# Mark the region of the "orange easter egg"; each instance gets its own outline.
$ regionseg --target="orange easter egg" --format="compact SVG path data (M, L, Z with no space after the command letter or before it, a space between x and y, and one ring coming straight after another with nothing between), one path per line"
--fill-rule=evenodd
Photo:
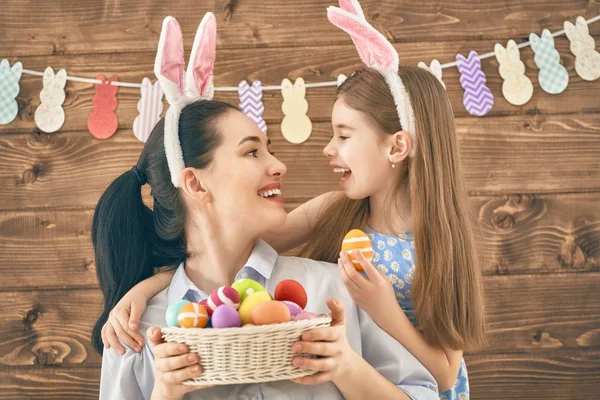
M180 327L185 328L203 328L207 325L209 317L206 308L202 305L198 303L190 303L185 305L178 311L178 320Z
M270 301L258 304L253 308L251 313L252 321L255 325L263 325L281 323L289 322L291 318L291 313L288 307L283 302L277 301Z
M373 251L372 244L366 233L358 229L354 229L347 233L343 240L341 250L347 252L349 257L357 271L362 272L363 269L358 260L354 256L352 252L355 249L360 250L367 260L371 262L373 255Z

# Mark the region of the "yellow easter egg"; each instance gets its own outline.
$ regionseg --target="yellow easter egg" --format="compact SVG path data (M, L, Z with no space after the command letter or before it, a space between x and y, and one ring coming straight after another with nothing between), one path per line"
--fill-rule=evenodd
M354 256L352 252L355 248L356 249L360 250L367 260L371 262L373 255L373 251L372 244L370 240L366 234L362 230L354 229L347 233L343 240L341 250L347 252L349 257L357 271L362 272L363 269L358 260Z
M242 324L243 325L247 324L252 323L252 311L254 307L258 304L266 302L272 301L270 294L266 292L256 292L248 296L241 304L238 310Z

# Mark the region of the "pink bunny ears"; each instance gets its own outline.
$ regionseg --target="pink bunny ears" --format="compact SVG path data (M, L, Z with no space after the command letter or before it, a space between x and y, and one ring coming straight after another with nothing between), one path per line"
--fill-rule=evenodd
M209 12L205 14L196 33L187 70L185 70L183 38L180 26L176 20L169 16L164 19L154 67L154 71L170 106L165 116L164 139L165 151L173 185L179 188L179 180L181 172L185 167L178 131L181 111L187 105L198 100L211 100L214 94L213 77L213 69L216 53L216 20L214 14Z
M349 34L355 45L361 59L367 66L376 70L383 76L392 94L403 130L408 131L413 140L413 148L411 152L412 157L416 149L416 140L414 124L414 114L408 94L398 73L399 61L398 53L389 41L378 31L367 22L361 7L357 0L339 0L340 8L331 6L327 8L327 15L330 22Z

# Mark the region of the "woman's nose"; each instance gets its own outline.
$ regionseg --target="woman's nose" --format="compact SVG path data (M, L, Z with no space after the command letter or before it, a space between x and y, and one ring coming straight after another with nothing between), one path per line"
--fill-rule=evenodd
M272 162L269 169L269 175L277 176L281 176L282 177L286 174L287 170L287 166L277 158L274 156L272 156Z

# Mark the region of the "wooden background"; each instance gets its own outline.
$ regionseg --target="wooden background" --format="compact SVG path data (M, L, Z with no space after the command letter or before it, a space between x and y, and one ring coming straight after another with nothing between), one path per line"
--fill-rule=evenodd
M494 58L482 62L489 86L496 98L493 110L484 118L469 117L463 106L457 69L444 69L444 79L455 110L465 175L473 210L478 213L485 238L480 241L489 318L489 348L467 356L473 399L585 399L599 396L600 365L600 81L584 82L575 72L567 38L560 37L555 42L571 78L566 92L555 97L540 90L531 49L522 49L522 58L535 88L533 99L521 108L510 105L501 95L501 81ZM42 85L41 78L23 74L18 100L20 112L14 123L0 128L0 396L4 399L27 398L79 399L97 398L101 359L90 347L90 331L101 307L90 240L91 218L96 201L111 181L134 164L142 146L131 132L140 90L119 87L119 129L113 138L101 142L87 133L87 118L92 109L93 86L87 84L67 82L66 121L59 133L47 134L38 131L33 118ZM241 79L259 79L265 84L279 84L283 78L303 76L307 82L333 81L339 73L350 73L361 64L348 36L326 22L325 9L333 0L204 1L149 1L59 1L7 0L0 16L0 57L22 62L26 69L66 68L69 74L93 78L98 73L117 74L120 81L137 82L152 74L155 52L163 16L173 15L181 22L188 52L195 29L205 11L215 11L218 22L218 45L215 82L219 86L236 86ZM413 65L436 58L443 62L453 61L457 53L490 52L496 42L521 41L544 28L560 30L565 19L573 21L578 14L590 19L600 11L599 0L534 0L362 1L367 18L395 44L403 64ZM303 145L290 145L280 136L281 96L279 92L264 92L265 114L275 151L290 168L284 189L290 209L314 196L337 187L335 174L331 173L320 152L330 137L330 113L335 94L333 88L308 89L309 115L315 125L312 138ZM597 42L600 38L600 23L589 27ZM217 94L218 98L236 103L236 94Z

